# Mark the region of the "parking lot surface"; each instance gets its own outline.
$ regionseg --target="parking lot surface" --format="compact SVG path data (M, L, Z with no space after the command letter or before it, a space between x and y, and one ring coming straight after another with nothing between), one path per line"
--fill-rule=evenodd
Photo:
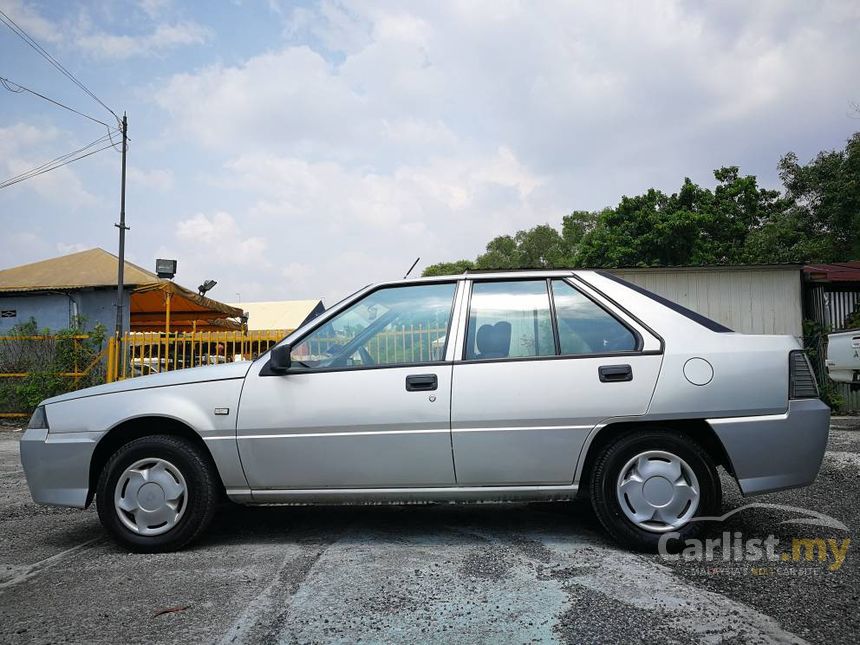
M731 642L850 643L860 639L860 568L853 540L860 526L860 419L836 419L820 477L812 487L744 500L731 480L724 477L724 513L755 501L759 506L743 509L709 530L716 540L725 532L740 539L775 537L785 546L795 538L819 539L848 550L840 563L828 554L773 563L724 561L717 550L713 561L669 561L658 555L633 553L618 548L604 536L587 502L547 504L249 508L225 505L203 540L182 553L137 556L124 551L105 538L93 508L86 511L42 507L32 504L18 457L19 432L0 432L0 642L23 643L211 642L218 643L415 642L477 643L587 642ZM785 506L817 511L845 526L785 523L809 516Z

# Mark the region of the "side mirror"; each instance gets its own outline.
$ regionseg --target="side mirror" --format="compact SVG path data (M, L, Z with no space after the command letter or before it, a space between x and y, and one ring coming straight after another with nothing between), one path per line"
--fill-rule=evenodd
M287 372L291 365L291 346L288 344L275 347L271 352L269 365L272 372L281 374Z

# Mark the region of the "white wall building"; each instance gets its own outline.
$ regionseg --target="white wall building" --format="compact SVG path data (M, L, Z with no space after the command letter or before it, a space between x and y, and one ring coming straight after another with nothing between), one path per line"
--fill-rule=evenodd
M666 267L613 269L611 273L706 316L738 332L757 334L785 334L802 337L803 303L801 265L753 265L749 266Z

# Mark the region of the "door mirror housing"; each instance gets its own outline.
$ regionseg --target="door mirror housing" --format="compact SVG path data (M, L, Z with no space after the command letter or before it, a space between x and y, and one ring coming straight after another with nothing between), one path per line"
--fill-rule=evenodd
M272 372L280 374L286 373L289 369L291 365L291 347L288 343L283 345L280 345L272 349L270 357L269 366Z

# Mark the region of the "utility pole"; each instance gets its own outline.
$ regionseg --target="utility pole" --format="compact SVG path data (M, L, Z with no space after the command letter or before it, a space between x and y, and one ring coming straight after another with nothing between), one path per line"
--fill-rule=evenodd
M122 119L122 153L120 220L119 224L114 224L119 230L119 244L117 290L116 311L117 316L115 333L117 337L121 337L123 332L123 309L124 287L124 266L125 244L125 233L128 228L125 224L126 169L126 163L128 143L127 132L127 117L125 112Z

